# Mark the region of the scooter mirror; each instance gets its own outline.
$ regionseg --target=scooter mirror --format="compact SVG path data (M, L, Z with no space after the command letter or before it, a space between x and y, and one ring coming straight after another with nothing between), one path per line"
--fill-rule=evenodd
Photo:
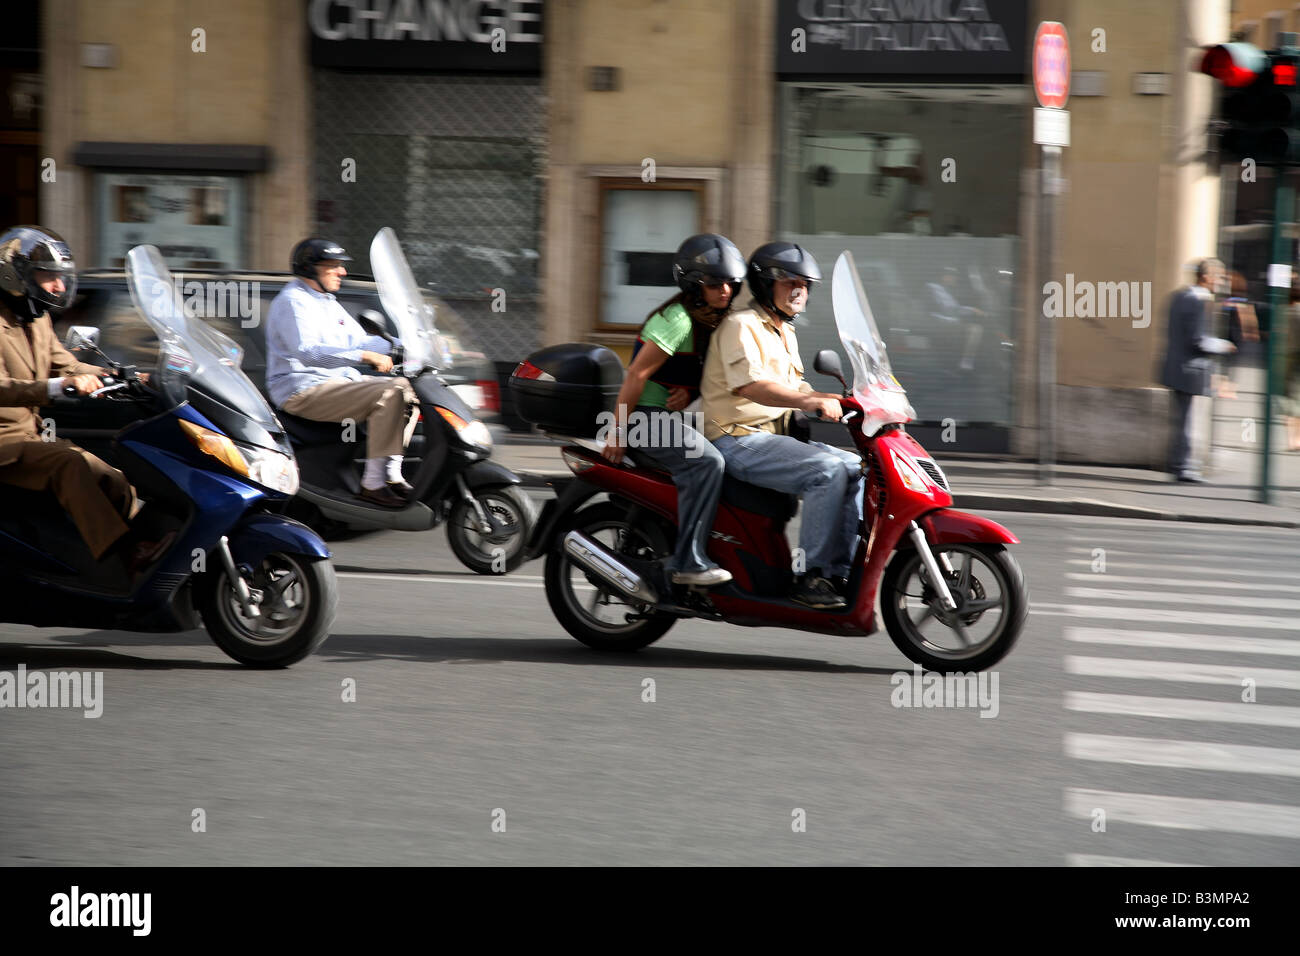
M65 347L70 350L77 350L85 348L97 349L100 330L96 327L90 326L72 326L67 332L65 338Z
M365 309L356 316L357 321L368 334L389 338L390 334L387 327L387 323L383 314L373 309Z
M814 370L821 374L831 376L839 380L843 388L847 393L847 385L844 379L839 354L833 350L825 349L817 353L814 360Z

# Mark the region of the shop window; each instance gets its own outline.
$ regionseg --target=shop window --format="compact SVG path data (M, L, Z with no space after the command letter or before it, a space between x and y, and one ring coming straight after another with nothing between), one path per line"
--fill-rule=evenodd
M601 264L599 294L601 327L605 329L636 330L649 314L677 291L671 272L673 254L684 239L701 231L704 183L685 181L649 184L634 180L605 180L600 183Z
M1020 161L1024 151L1026 106L1024 89L1001 86L877 86L862 83L788 83L782 85L783 135L778 223L781 237L804 245L818 260L827 279L841 250L851 250L892 360L922 421L1011 424L1018 320L1013 289L1018 260ZM830 299L824 285L813 293L799 333L806 354L839 346Z
M162 173L100 173L97 177L97 210L98 264L122 268L127 251L138 244L157 245L171 269L219 270L243 267L243 239L244 179L239 176L174 175Z

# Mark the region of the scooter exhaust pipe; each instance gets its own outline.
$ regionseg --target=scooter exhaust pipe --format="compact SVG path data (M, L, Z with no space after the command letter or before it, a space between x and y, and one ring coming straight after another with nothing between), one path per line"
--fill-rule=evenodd
M658 597L654 588L640 575L629 568L604 546L577 531L568 531L563 540L563 550L578 565L597 576L628 598L651 604L658 603Z

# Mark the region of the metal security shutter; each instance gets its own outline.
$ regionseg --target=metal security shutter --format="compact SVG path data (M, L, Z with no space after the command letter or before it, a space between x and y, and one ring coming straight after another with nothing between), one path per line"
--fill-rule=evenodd
M538 264L541 182L545 160L542 91L538 78L351 73L317 69L314 80L316 229L343 243L357 260L354 272L369 272L368 245L375 232L386 224L396 230L418 283L436 293L468 322L476 344L495 361L517 361L540 343ZM355 182L343 182L344 162L355 160ZM504 290L505 311L493 311L494 290Z

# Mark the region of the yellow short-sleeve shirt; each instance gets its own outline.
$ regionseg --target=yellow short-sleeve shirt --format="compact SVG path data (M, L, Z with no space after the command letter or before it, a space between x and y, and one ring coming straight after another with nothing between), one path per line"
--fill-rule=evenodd
M702 414L705 436L712 440L724 434L734 435L772 428L791 409L758 404L738 394L738 389L757 381L770 381L804 393L814 390L804 379L795 331L790 323L773 319L752 300L745 310L734 312L725 317L713 334L701 381Z

